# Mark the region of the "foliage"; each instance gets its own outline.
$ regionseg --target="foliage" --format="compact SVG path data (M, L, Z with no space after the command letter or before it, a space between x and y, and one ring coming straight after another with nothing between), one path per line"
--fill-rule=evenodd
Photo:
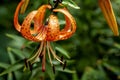
M116 80L120 79L120 42L120 38L118 37L114 37L112 32L109 28L107 23L106 22L98 5L97 0L67 0L63 0L66 5L66 6L71 6L69 7L68 8L70 12L74 17L76 19L77 25L77 30L75 34L69 39L64 41L59 41L52 44L55 48L58 55L62 57L62 54L67 61L67 65L65 70L62 70L58 62L54 61L54 63L56 67L56 74L52 73L52 69L49 62L47 64L46 68L46 72L42 72L41 69L41 64L39 63L36 64L40 66L39 67L33 66L35 67L32 72L30 71L23 71L24 65L24 59L29 57L32 53L33 55L36 49L39 44L39 43L32 42L25 39L14 29L13 22L13 17L15 9L19 1L13 0L12 1L6 0L1 0L0 7L0 28L1 26L0 33L0 80L51 80L49 79L54 80L54 79L59 80ZM34 9L36 9L41 5L47 3L47 0L30 0L26 13ZM118 25L120 25L120 0L113 0L112 2L113 8L117 17ZM19 17L21 22L22 21L25 15L20 15ZM79 5L80 9L77 9ZM74 3L71 2L76 2Z

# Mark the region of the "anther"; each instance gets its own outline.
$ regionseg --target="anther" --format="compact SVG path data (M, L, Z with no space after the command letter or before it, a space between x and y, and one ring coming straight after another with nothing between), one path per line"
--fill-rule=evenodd
M53 0L53 3L62 3L62 0Z
M59 3L62 3L62 0L59 0Z
M52 68L54 75L55 73L55 66L53 64Z
M43 56L41 54L39 57L41 62L42 62Z
M28 63L30 71L32 71L33 67L32 69L32 63L31 65L30 60Z
M65 69L67 62L65 61L63 65L63 71Z
M63 63L63 56L61 56L61 60ZM60 62L60 65L64 64Z
M28 68L27 58L24 59L26 68Z
M53 0L53 3L56 3L57 1L58 0Z

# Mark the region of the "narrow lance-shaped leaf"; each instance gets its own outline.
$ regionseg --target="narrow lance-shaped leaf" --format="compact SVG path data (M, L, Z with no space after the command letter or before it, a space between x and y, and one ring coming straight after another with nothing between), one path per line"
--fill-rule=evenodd
M72 80L79 80L78 75L77 77L77 73L74 73L72 76Z
M80 9L80 8L74 1L70 0L65 0L61 2L63 3L61 4L67 5L65 6L69 6L76 9Z
M8 54L10 59L10 63L13 64L15 63L15 58L11 52L11 49L9 48L7 48Z
M67 73L70 73L73 74L77 72L74 70L67 69L67 68L64 70L58 67L56 67L56 70L59 71Z
M120 68L116 66L114 66L106 62L104 62L103 65L108 69L113 72L117 75L119 76L120 74Z
M7 69L10 65L9 64L0 62L0 68L2 68Z
M9 69L7 69L1 73L0 72L0 76L2 76L6 74L17 70L21 68L22 68L24 63L23 62L25 61L21 60L17 62L9 67L7 68Z
M55 49L60 52L60 53L64 55L68 58L70 58L70 56L69 56L67 51L61 47L60 46L56 46Z
M9 73L7 79L8 80L13 80L13 74L11 73Z
M14 49L9 47L10 50L11 48L11 51L9 51L10 53L13 52L14 54L22 59L26 58L25 57L23 53L22 55L22 51L17 49Z

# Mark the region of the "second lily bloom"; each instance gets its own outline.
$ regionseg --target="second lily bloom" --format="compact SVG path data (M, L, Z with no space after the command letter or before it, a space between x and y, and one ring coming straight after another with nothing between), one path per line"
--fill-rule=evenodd
M110 28L113 32L115 36L119 36L118 27L115 15L114 14L112 6L110 0L98 0L99 5L104 15L104 16L106 19Z

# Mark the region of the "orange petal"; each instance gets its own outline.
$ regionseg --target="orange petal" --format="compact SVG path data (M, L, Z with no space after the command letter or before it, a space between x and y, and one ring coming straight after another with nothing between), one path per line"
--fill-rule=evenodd
M59 34L60 29L59 24L59 22L57 16L53 15L51 15L49 16L48 25L46 26L47 28L47 33L46 40L48 41L52 41L56 40L56 38Z
M38 34L36 37L37 39L41 40L45 39L47 33L46 26L46 24L44 27L43 23L46 10L47 9L51 9L51 6L49 5L42 5L38 10L34 18L34 31L39 33Z
M63 31L67 31L71 30L71 22L67 16L65 14L65 18L66 24L64 28L64 29L61 30ZM68 10L66 8L63 9Z
M18 16L20 9L24 2L24 0L21 0L21 1L18 5L15 12L14 17L14 25L17 31L20 31L21 27L21 26L18 21Z
M33 11L31 12L30 12L24 20L20 31L21 33L26 39L39 42L39 39L35 38L35 36L33 36L30 30L30 26L32 21L34 17L37 12L38 11Z
M37 34L33 34L30 28L32 26L30 26L33 19L37 12L38 11L33 11L31 12L30 12L24 20L20 31L21 33L26 39L37 42L44 41L44 40L46 36L46 29L43 25L41 28L41 32L40 32Z
M46 35L46 29L44 25L43 27L43 21L45 13L45 12L47 8L49 9L52 7L49 5L44 5L40 7L37 11L33 11L30 13L28 15L24 20L23 25L22 23L21 33L26 39L38 42L41 41L43 41L45 39ZM31 30L30 28L32 20L34 20L34 30Z
M116 23L116 18L114 14L110 0L98 0L99 4L100 7L108 23L108 24L116 37L117 36L119 35L117 21Z
M62 40L67 39L72 36L72 35L76 30L76 22L74 18L72 16L67 10L63 9L55 9L52 11L56 12L60 12L64 14L70 21L71 25L71 30L67 31L61 31L59 36L58 40ZM66 25L67 25L67 24L66 23Z
M36 31L41 30L41 28L43 25L44 18L46 9L49 8L47 9L51 9L51 6L49 5L42 5L38 10L38 11L34 18L34 23L35 21L34 28L35 32ZM41 32L42 31L40 31L40 32Z

